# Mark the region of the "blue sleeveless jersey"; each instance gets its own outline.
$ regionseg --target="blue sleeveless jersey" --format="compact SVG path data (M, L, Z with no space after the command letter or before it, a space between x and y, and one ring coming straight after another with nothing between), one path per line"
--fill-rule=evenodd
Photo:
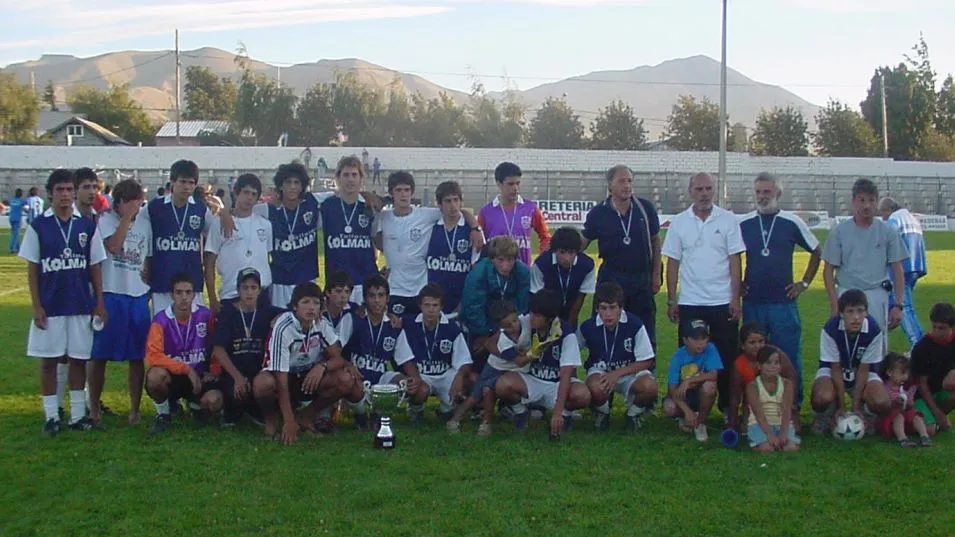
M372 237L373 214L360 199L356 204L348 204L335 195L322 203L320 209L325 240L325 275L338 269L347 272L355 285L361 285L365 279L378 273Z
M268 220L272 223L274 246L270 265L272 273L273 283L285 285L295 285L308 281L314 281L318 276L318 255L317 232L319 217L319 206L314 196L306 194L295 211L268 204Z
M41 303L48 317L80 315L91 315L94 305L89 269L91 265L103 261L95 259L92 254L93 245L92 241L101 239L95 234L96 225L92 218L79 217L75 212L70 221L62 221L48 209L43 215L33 220L31 227L38 239L39 253L37 260L39 267L39 275L38 286ZM63 238L69 234L69 255ZM102 244L100 240L100 251L102 251Z
M177 209L172 202L171 195L151 200L146 208L153 232L153 256L150 265L150 286L152 291L158 293L171 293L171 278L177 273L184 272L190 276L196 293L201 293L204 288L204 281L201 250L202 246L202 235L209 217L206 206L195 202L192 196L183 208Z
M466 224L462 218L457 226L451 232L447 231L443 222L438 222L433 229L427 251L428 283L435 283L441 286L444 292L443 307L443 313L452 313L460 303L466 277L470 271L472 263L472 249L470 239L471 228Z

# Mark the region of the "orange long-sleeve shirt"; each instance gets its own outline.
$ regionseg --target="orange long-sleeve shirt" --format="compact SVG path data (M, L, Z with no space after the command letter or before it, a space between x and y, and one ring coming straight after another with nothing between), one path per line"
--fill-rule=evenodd
M161 367L167 370L172 374L177 375L184 375L188 374L190 368L188 364L179 361L170 356L165 353L163 328L159 323L153 322L150 327L147 339L145 359L145 364L149 367ZM218 361L209 357L206 359L210 361L209 370L214 376L219 376L222 371L222 366ZM213 333L213 325L214 321L210 321L210 325L208 329L209 335Z

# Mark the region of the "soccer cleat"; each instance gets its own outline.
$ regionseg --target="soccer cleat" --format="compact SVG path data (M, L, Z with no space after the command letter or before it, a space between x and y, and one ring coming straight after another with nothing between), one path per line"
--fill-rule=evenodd
M627 415L626 418L626 430L632 432L636 431L642 428L642 415L637 415L633 416Z
M368 432L371 428L369 424L369 420L367 414L363 413L355 413L354 416L354 422L356 426L360 432Z
M333 434L337 433L337 428L334 424L331 419L331 415L327 416L318 415L316 419L316 431L322 434Z
M514 423L516 431L522 431L526 430L530 420L531 413L529 411L525 411L514 415Z
M232 429L236 427L237 423L231 418L224 417L220 424L220 428L225 429Z
M90 419L85 416L74 422L69 424L68 429L75 431L87 431L96 429L101 430L101 427L94 422Z
M477 432L478 436L483 438L492 435L492 428L490 423L484 422L479 425Z
M100 411L102 416L115 417L119 415L107 406L100 400Z
M473 422L479 422L483 420L483 409L475 407L472 411L470 419Z
M923 447L931 447L933 443L932 439L928 436L922 436L920 440L920 445Z
M45 421L42 431L43 435L51 438L56 436L59 431L59 423L54 419L49 419Z
M594 410L593 409L593 413L595 429L599 431L605 431L609 429L610 425L610 414Z
M456 434L460 432L460 422L453 419L449 419L446 423L445 427L448 432L452 434Z
M702 442L706 442L708 439L708 433L705 424L701 424L694 428L694 434L697 441Z
M149 431L152 434L157 434L164 433L168 430L171 420L170 415L166 414L157 414Z
M918 444L914 441L908 438L905 438L898 441L901 448L913 448L918 446Z
M531 409L530 412L530 419L535 420L543 420L545 416L544 411L539 409Z

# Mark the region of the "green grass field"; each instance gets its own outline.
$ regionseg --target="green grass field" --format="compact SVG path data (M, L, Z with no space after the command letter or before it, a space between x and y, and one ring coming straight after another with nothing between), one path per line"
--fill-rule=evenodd
M42 412L38 395L37 362L24 357L27 326L31 317L24 267L20 259L4 254L0 256L0 488L0 536L93 535L405 536L752 535L952 535L955 530L955 486L950 458L955 454L955 434L943 434L931 449L901 450L895 443L872 437L853 444L807 434L800 453L763 456L722 448L714 436L703 446L679 431L672 421L654 415L637 435L623 434L619 404L610 433L593 432L587 413L559 443L549 443L543 422L532 422L531 431L517 435L506 422L497 425L493 437L478 440L469 424L461 436L449 437L429 413L430 424L414 431L402 418L397 419L398 450L376 452L370 434L360 434L346 426L338 436L305 439L291 448L263 440L252 424L225 431L178 420L169 434L155 439L145 432L154 411L146 398L143 424L127 426L125 416L106 420L108 432L65 432L54 439L41 438ZM955 234L928 234L930 275L919 284L915 297L924 327L932 301L949 300L955 287ZM828 313L820 276L800 301L807 389L818 359L818 332ZM675 348L675 327L663 318L665 295L660 294L658 378ZM111 365L105 401L114 409L126 409L125 366ZM907 349L900 330L892 332L892 349ZM800 276L808 257L800 253L796 269ZM715 431L722 422L714 415L709 422ZM8 234L0 233L4 253Z

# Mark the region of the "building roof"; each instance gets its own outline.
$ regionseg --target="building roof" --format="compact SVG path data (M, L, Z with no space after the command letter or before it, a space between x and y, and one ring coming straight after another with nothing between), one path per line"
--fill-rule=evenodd
M193 120L189 121L179 121L180 137L197 137L200 132L207 131L221 133L227 132L230 122L222 120ZM176 136L176 121L167 121L159 130L155 136L159 138Z
M73 116L46 132L52 132L60 130L69 124L77 123L82 125L87 129L93 132L111 144L120 145L133 145L108 129L96 123L79 116Z
M50 110L40 110L35 128L36 133L39 137L68 121L74 117L85 117L85 115L73 113L66 106L64 108L56 111Z

